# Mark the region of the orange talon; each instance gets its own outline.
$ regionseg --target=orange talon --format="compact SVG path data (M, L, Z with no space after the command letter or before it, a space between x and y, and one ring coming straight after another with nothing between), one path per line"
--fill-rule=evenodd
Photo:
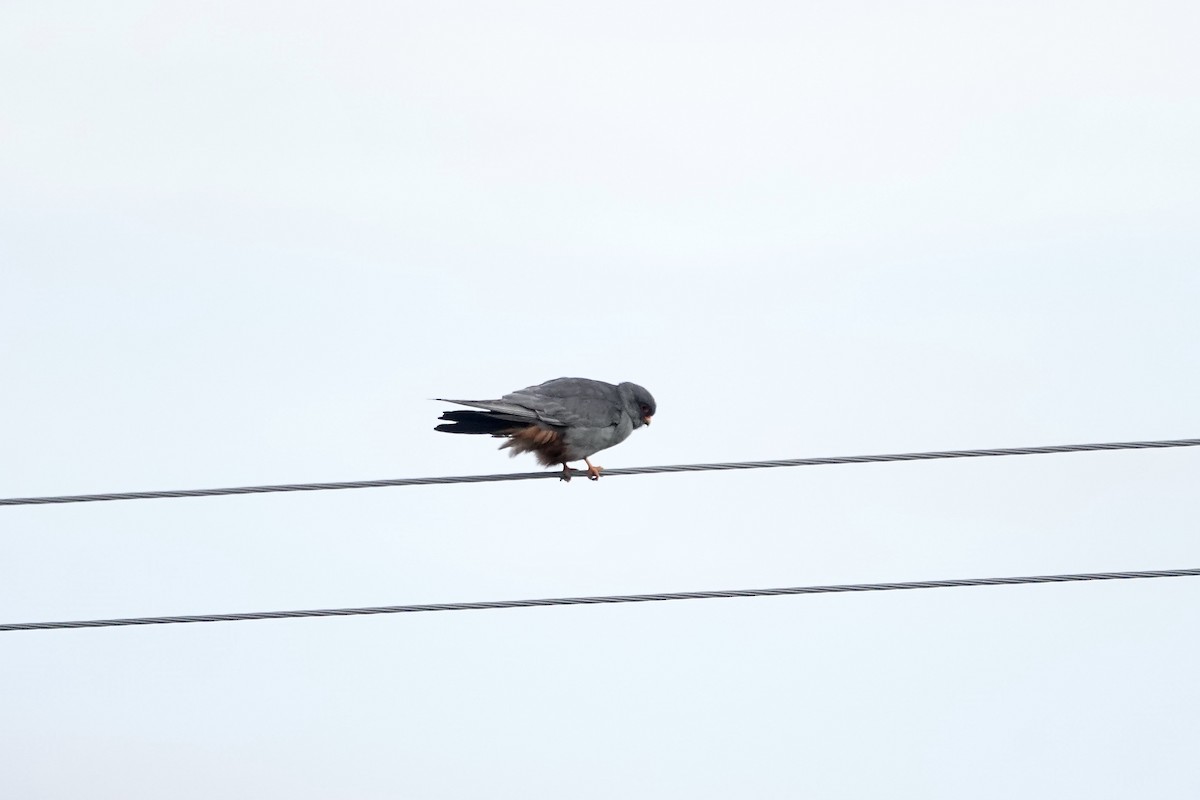
M599 479L603 467L594 465L586 457L584 460L587 465L588 476L590 480L595 481Z

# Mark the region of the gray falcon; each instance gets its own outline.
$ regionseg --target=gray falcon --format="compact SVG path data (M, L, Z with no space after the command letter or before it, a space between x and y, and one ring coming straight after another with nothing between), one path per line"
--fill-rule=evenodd
M633 430L649 424L656 411L656 403L651 394L641 386L627 382L616 385L583 378L560 378L513 392L495 400L438 400L483 410L456 410L444 412L440 418L448 423L435 426L437 431L461 434L484 434L507 439L500 449L511 448L510 456L531 451L544 467L562 463L564 480L571 480L569 461L584 460L590 480L598 480L602 468L591 463L588 457L625 440Z

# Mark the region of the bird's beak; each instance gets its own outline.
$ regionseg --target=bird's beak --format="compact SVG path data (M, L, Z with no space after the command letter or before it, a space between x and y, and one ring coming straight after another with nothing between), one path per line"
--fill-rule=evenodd
M647 415L642 417L642 420L645 425L649 426L651 422L651 416Z

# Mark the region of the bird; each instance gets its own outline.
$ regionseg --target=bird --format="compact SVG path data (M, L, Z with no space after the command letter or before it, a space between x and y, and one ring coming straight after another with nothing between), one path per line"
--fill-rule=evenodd
M656 411L656 401L644 387L630 382L615 384L584 378L563 377L515 391L494 400L458 400L441 398L437 400L482 410L453 410L445 412L438 418L446 422L435 427L437 431L459 434L489 435L507 439L499 449L511 449L510 456L530 452L546 467L561 463L563 468L561 479L568 482L573 474L568 462L582 460L587 466L588 479L597 481L603 468L592 464L590 457L625 440L633 430L649 425Z

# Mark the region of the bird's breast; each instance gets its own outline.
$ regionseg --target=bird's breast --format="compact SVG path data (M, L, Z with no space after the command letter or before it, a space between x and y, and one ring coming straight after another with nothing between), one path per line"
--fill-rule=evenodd
M595 453L620 443L629 437L633 429L632 422L628 417L623 417L618 424L601 428L569 428L564 434L564 441L569 452L569 460L578 460L589 457Z

